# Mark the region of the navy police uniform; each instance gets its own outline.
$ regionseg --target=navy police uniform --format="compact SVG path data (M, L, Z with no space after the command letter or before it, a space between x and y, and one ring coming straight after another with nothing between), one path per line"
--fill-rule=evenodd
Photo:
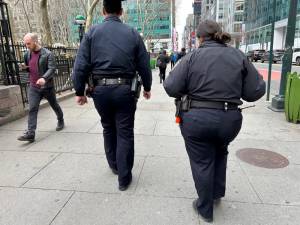
M104 145L106 155L110 168L118 174L119 184L121 186L128 185L132 178L131 172L134 162L134 122L137 99L132 95L130 83L132 79L138 72L141 77L145 91L150 91L152 82L152 77L149 57L142 39L136 30L122 23L118 16L111 15L106 18L102 24L92 27L85 36L80 46L74 68L74 74L73 79L77 96L83 96L88 77L91 73L95 87L92 95L95 106L101 118L101 122L103 127Z
M213 40L205 40L201 47L184 57L181 61L172 71L164 83L164 87L169 96L176 98L180 98L187 94L191 100L190 105L190 110L181 113L182 121L180 125L181 132L185 142L186 148L190 161L193 177L199 198L194 204L200 214L204 217L212 220L213 214L213 201L221 198L225 196L226 176L226 169L228 149L228 145L238 134L241 128L242 122L242 115L237 106L242 104L241 99L251 102L257 100L263 96L265 92L265 83L255 68L241 51Z

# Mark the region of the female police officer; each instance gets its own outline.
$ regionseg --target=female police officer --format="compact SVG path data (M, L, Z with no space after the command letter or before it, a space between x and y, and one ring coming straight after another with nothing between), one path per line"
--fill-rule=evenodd
M255 68L241 51L226 45L231 39L229 34L223 33L219 25L213 21L206 20L199 25L197 31L197 36L199 39L200 45L199 49L184 57L181 61L172 71L164 83L164 87L169 96L174 98L189 99L181 104L187 106L184 111L180 110L181 122L180 127L185 143L191 166L193 177L199 198L193 202L193 207L205 221L212 222L213 218L213 204L214 200L219 200L225 196L227 155L228 153L227 149L229 144L239 133L242 123L242 116L238 106L242 104L241 99L251 102L260 99L265 93L265 83Z

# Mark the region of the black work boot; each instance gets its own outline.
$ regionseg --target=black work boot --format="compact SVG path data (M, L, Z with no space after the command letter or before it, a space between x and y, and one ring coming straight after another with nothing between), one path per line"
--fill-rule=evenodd
M213 218L211 217L205 217L202 215L201 214L198 209L197 205L198 199L194 200L192 204L193 208L197 214L201 217L201 219L208 223L212 223L213 222Z
M64 120L58 120L57 127L56 126L56 131L61 131L64 127L65 123L64 125Z
M31 143L35 141L35 135L36 134L32 133L25 132L23 135L17 138L19 141L27 141Z

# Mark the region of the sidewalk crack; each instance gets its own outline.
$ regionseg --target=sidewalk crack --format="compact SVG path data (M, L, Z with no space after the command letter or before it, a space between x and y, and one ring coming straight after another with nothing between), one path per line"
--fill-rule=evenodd
M246 178L251 187L251 188L259 200L261 204L262 203L263 205L263 202L260 196L259 195L259 194L254 187L249 178L247 174L241 165L239 161L237 162L245 176L246 176Z
M37 175L48 166L54 161L61 155L64 153L59 153L58 155L51 160L44 166L40 169L26 181L18 187L21 187L19 188L23 187L33 178Z
M141 167L140 173L139 173L136 186L133 193L136 193L137 188L139 183L142 172L143 171L146 160L148 157L149 156L145 156L143 162L142 166Z
M61 212L66 206L69 202L76 192L74 191L73 191L66 202L65 203L55 216L51 221L49 224L50 225L51 225Z

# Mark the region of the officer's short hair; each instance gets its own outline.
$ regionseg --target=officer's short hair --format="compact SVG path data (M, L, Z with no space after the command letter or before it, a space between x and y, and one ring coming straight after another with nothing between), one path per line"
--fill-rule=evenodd
M120 13L120 12L122 9L122 5L121 1L123 0L104 0L103 2L103 6L106 12L110 14L115 14Z

